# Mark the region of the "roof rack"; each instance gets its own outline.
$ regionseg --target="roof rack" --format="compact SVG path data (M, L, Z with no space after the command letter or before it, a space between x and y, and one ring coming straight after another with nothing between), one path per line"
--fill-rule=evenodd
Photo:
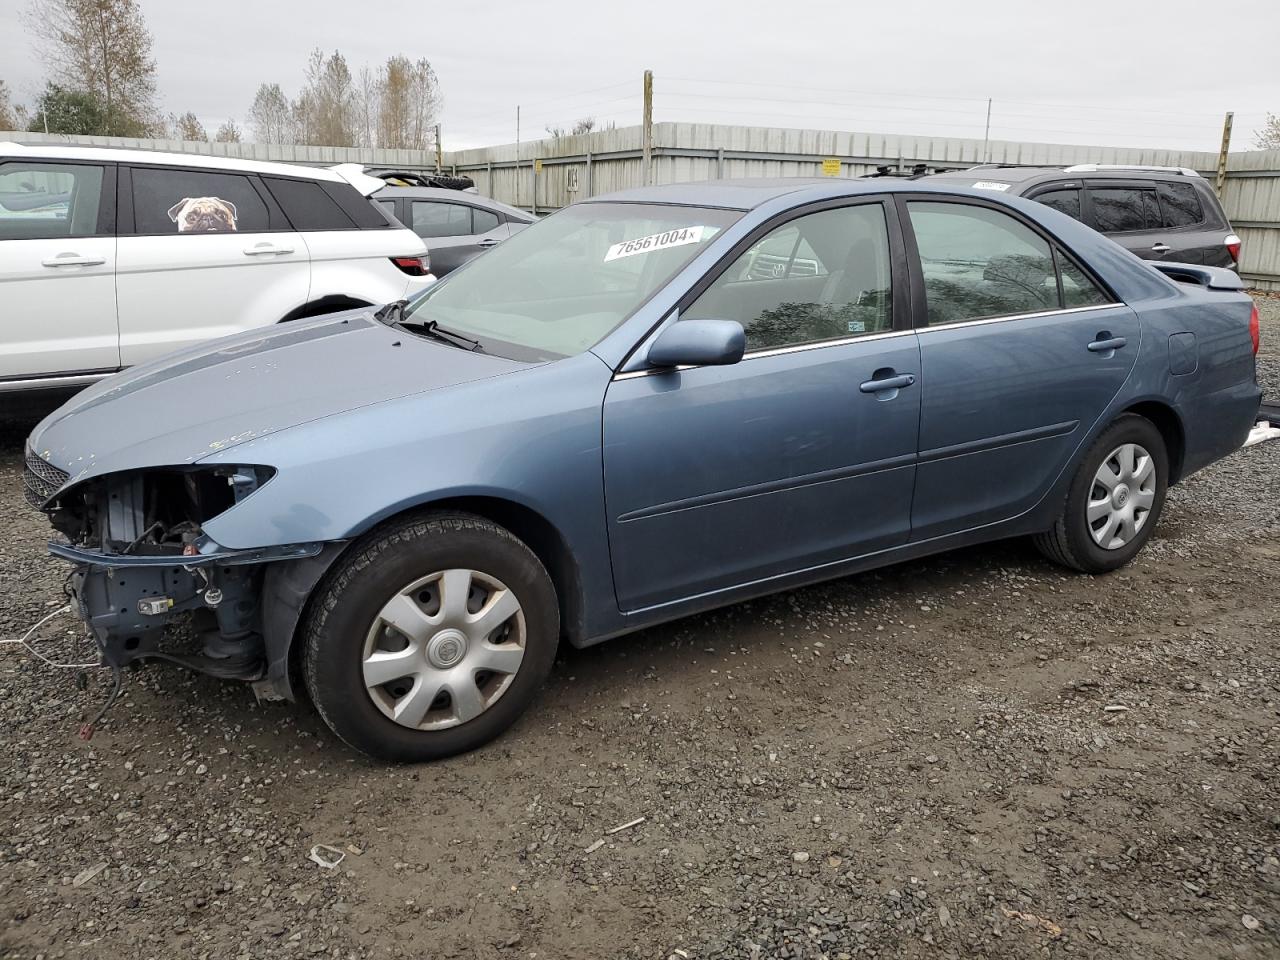
M891 177L910 179L919 179L935 172L927 163L916 163L908 170L900 170L890 165L878 165L875 173L866 175L870 178Z
M1108 164L1086 163L1064 167L1064 173L1084 173L1111 170L1124 170L1175 173L1185 176L1200 177L1199 172L1188 167L1132 164Z

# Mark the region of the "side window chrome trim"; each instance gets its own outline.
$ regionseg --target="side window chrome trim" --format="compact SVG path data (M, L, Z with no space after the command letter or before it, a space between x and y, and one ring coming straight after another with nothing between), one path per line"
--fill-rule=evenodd
M1089 312L1112 308L1125 305L1117 300L1107 303L1008 315L960 321L944 324L917 327L914 332L921 334L935 331L1029 319Z
M745 353L740 363L755 359L776 356L878 340L914 335L921 331L913 329L906 330L894 330L812 342L774 348L767 348ZM673 368L665 367L615 373L612 380L616 381L638 378L672 372L678 372L695 369L702 369L701 365L686 365Z

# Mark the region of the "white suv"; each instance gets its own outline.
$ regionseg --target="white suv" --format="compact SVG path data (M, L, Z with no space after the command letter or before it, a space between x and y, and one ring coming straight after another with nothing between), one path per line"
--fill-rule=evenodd
M350 164L326 169L225 158L119 149L37 146L0 142L0 392L78 386L192 343L282 321L409 297L432 283L424 241L383 213L368 197L386 184Z

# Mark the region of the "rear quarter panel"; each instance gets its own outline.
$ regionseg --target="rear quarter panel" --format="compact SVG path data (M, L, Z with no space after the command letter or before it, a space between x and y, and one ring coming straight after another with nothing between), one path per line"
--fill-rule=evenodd
M1255 421L1261 396L1249 332L1252 301L1245 293L1211 290L1195 285L1170 282L1167 294L1132 304L1142 318L1142 354L1127 396L1128 403L1165 399L1178 415L1184 431L1185 449L1181 477L1238 450Z
M314 301L326 296L341 295L374 304L386 303L411 295L427 285L424 278L410 277L392 263L391 258L397 256L421 256L427 252L423 240L407 228L394 229L311 231L302 234L311 258L311 285L307 300Z

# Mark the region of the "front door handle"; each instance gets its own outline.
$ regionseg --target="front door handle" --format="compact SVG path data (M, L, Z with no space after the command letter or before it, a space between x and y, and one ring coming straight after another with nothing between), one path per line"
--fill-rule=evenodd
M281 247L271 243L261 243L250 247L244 248L244 254L248 256L274 255L281 254L289 254L293 252L293 247Z
M499 239L491 238L479 240L477 245L482 248L488 248L497 245L500 241Z
M1167 253L1171 249L1170 246L1162 242L1157 242L1150 248L1153 252L1161 254Z
M84 256L74 253L64 253L51 258L42 260L42 265L46 267L83 266L101 265L105 263L105 257Z
M887 400L895 397L900 389L914 385L915 379L913 374L896 374L891 370L878 370L873 375L873 379L861 383L859 388L862 393L876 394L878 399Z
M1125 347L1128 339L1124 337L1112 337L1105 331L1099 333L1094 341L1089 343L1087 349L1092 352L1111 355L1115 350Z

